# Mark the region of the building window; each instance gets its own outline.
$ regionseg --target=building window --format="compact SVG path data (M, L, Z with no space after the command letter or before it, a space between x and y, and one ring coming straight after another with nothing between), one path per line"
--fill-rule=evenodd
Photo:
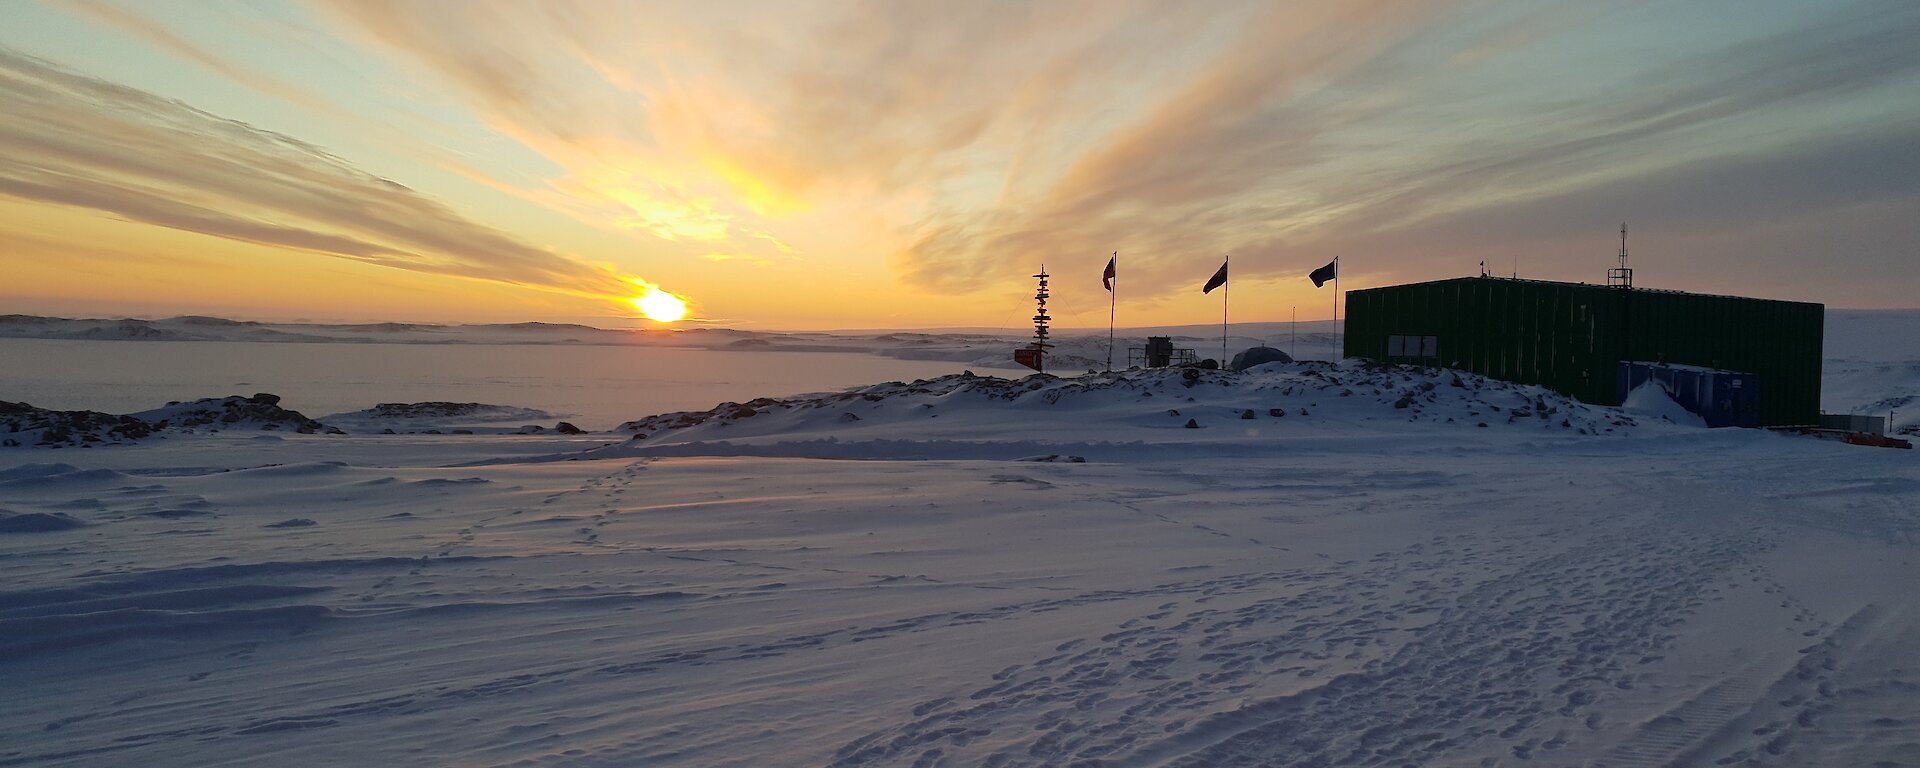
M1388 335L1387 339L1387 358L1406 358L1425 363L1429 363L1437 359L1439 355L1437 336Z

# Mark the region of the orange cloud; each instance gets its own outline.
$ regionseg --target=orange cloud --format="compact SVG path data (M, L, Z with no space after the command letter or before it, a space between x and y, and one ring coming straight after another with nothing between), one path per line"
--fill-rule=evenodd
M41 203L95 210L140 223L257 244L317 253L393 268L505 283L576 295L624 298L627 276L521 242L513 236L467 219L442 204L393 181L368 174L310 144L199 111L185 104L76 73L0 48L0 195Z

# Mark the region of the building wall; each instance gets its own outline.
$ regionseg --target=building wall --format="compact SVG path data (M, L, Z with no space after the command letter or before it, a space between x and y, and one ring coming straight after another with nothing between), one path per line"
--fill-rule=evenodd
M1506 380L1544 386L1593 404L1619 404L1625 393L1618 391L1617 367L1624 360L1691 365L1757 374L1761 388L1761 424L1768 425L1813 424L1818 416L1824 306L1816 304L1495 278L1462 278L1347 292L1345 355L1394 362L1430 364L1471 371Z

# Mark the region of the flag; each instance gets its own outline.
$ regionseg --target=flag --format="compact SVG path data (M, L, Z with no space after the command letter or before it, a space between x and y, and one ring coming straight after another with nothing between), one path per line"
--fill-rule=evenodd
M1226 283L1228 279L1228 264L1224 262L1219 269L1206 283L1203 288L1203 293L1210 293L1213 289Z
M1329 280L1334 279L1337 275L1337 270L1338 258L1322 267L1311 272L1308 277L1312 280L1316 288L1321 287Z
M1117 252L1110 260L1106 266L1103 275L1103 285L1109 292L1113 290L1112 282L1116 276L1116 270Z

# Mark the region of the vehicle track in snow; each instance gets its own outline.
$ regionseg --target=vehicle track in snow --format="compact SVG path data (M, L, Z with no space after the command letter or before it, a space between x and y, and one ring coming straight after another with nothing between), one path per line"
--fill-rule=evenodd
M1583 528L1569 548L1546 525L1473 540L1443 536L1362 561L1338 561L1313 571L1240 574L1222 577L1197 596L1176 595L1110 633L1063 644L1053 654L1003 672L967 695L925 701L912 720L851 742L836 753L834 765L919 764L1055 765L1091 761L1134 764L1401 765L1496 751L1515 758L1546 757L1599 726L1588 706L1611 690L1633 688L1638 666L1654 660L1718 578L1767 545L1766 537L1651 509L1570 512L1560 525Z

